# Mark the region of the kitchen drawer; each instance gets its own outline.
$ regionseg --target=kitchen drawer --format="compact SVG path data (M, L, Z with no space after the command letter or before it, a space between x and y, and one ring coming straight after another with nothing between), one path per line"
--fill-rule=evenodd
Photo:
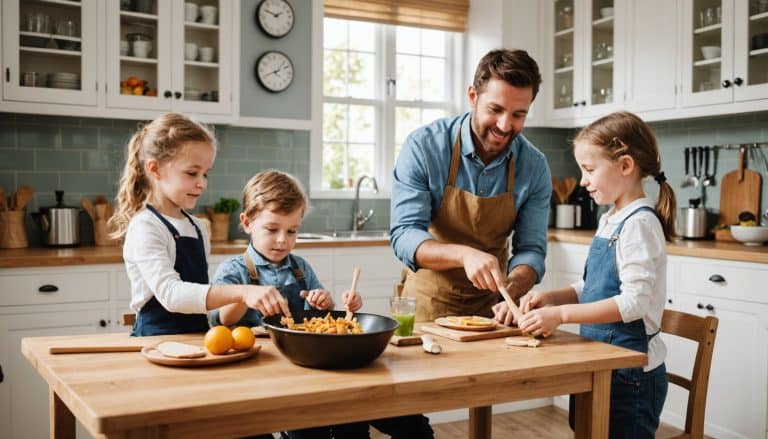
M360 280L361 284L366 279L391 280L398 281L404 265L394 255L393 251L388 247L382 247L378 248L348 249L337 251L334 276L335 282L351 282L354 267L359 267L361 271Z
M80 302L105 301L109 300L109 273L105 271L91 272L57 273L46 272L23 274L1 275L2 283L0 290L0 306L36 305Z
M587 245L563 243L551 244L548 249L550 253L549 257L552 258L552 269L555 271L582 275L583 273L589 249Z
M677 264L677 274L675 278L676 286L675 291L683 293L713 297L723 299L739 300L762 303L768 303L768 293L766 293L766 285L768 285L768 265L764 269L757 264L738 264L725 262L715 263L685 258Z

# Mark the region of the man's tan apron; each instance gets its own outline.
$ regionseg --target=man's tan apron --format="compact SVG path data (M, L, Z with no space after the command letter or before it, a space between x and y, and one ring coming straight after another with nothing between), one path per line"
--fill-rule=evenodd
M441 205L428 230L440 242L466 245L496 256L502 273L506 275L509 254L508 239L515 223L516 213L514 193L514 159L509 161L507 192L492 197L482 198L454 186L461 161L461 128L453 148L450 170ZM404 270L401 295L417 298L416 321L430 321L436 318L449 315L479 315L489 317L493 315L492 306L497 303L498 294L474 288L463 267L440 271L421 268L416 271Z

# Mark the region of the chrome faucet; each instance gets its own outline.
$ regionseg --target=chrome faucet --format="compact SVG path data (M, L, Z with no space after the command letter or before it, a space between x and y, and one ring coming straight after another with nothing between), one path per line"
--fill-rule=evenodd
M374 213L374 209L370 209L368 213L364 214L360 208L360 188L361 184L365 179L369 179L371 181L373 193L378 193L378 186L375 178L367 175L361 175L358 179L356 183L355 197L353 207L353 213L352 230L355 231L361 230L366 223L370 220Z

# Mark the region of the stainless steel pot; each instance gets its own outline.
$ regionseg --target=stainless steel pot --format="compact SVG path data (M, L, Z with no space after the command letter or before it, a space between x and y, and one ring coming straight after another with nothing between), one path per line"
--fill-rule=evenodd
M705 208L697 207L687 207L679 209L679 213L677 217L677 234L682 237L688 239L700 239L707 238L708 233L707 218L707 211Z
M63 191L56 191L56 198L57 202L56 206L42 207L39 209L39 213L32 214L36 220L42 232L43 240L44 244L50 246L76 246L80 244L79 221L80 208L74 207L68 207L63 205Z

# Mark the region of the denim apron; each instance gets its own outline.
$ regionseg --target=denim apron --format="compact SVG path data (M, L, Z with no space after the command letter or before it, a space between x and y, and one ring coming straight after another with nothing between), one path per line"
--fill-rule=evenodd
M502 274L506 274L509 257L508 239L513 230L517 214L514 193L515 166L514 158L509 159L506 192L490 197L481 197L455 186L461 160L461 128L453 147L448 177L441 206L427 229L439 242L461 244L489 253L497 258ZM396 294L417 298L416 321L429 321L448 315L479 315L489 317L493 316L492 306L498 302L500 296L489 291L477 289L467 277L465 269L461 267L445 270L433 270L420 268L415 272L405 269L402 274L400 284L396 286Z
M665 365L663 364L651 371L645 373L642 367L620 369L612 371L609 438L653 438L659 422L659 418L666 395L667 381ZM590 247L584 274L584 287L579 303L591 303L619 295L621 283L616 262L616 246L625 223L628 218L642 210L654 212L650 207L643 206L630 213L615 229L609 239L595 236ZM647 336L642 318L628 323L618 322L580 325L580 336L641 352L648 353L648 342L659 332ZM570 421L573 428L574 396L570 396Z
M293 283L281 286L275 286L281 294L288 302L291 313L296 313L308 309L306 305L306 300L300 296L300 292L307 289L306 281L303 273L299 268L294 257L289 254L288 260L296 281ZM239 326L258 326L262 325L260 312L249 308L237 324ZM244 260L249 273L249 284L254 285L259 285L260 283L258 272L247 249L243 255Z
M171 312L165 309L154 296L139 310L131 335L138 336L164 335L207 331L209 327L205 314L190 314ZM147 205L147 209L160 219L175 239L176 250L174 270L178 272L182 281L204 284L208 284L208 266L201 231L186 212L181 211L193 225L197 233L197 238L181 236L174 226L155 209L151 205Z

